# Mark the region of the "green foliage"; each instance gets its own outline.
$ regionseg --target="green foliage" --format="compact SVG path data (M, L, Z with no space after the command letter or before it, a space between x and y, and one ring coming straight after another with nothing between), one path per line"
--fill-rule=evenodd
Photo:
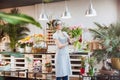
M50 62L49 63L45 63L45 67L51 67L52 65Z
M62 29L62 31L64 31L68 33L66 34L71 34L69 33L70 31L69 27L65 27L65 25Z
M13 14L9 13L0 12L0 19L12 24L16 25L17 24L26 23L30 23L37 26L41 28L41 24L40 26L39 22L37 22L31 17L24 14L19 14L21 13L17 14Z
M12 9L11 12L12 13L8 13L0 12L0 20L4 22L4 24L2 25L0 25L0 39L1 41L2 37L4 37L5 34L8 34L10 38L11 44L10 43L11 48L15 48L15 44L16 44L18 40L26 36L28 34L25 32L29 32L29 30L26 26L25 28L26 24L32 23L30 24L36 25L36 26L41 28L41 24L40 26L39 22L36 21L31 17L24 14L20 14L18 11L18 9L14 8L16 9Z
M88 62L91 67L92 67L96 66L94 65L96 61L96 58L94 57L90 57L89 59L88 57Z
M18 46L21 48L25 48L26 44L24 43L18 42Z
M120 57L120 23L112 24L108 26L97 24L99 23L94 23L96 24L98 28L96 29L90 29L90 30L93 34L95 39L99 40L100 41L100 45L104 46L103 47L103 49L99 50L95 50L94 52L94 56L95 56L99 59L97 60L101 60L103 58Z
M76 38L81 36L82 34L82 30L80 26L73 26L71 27L70 28L70 34L72 38Z
M2 28L4 33L8 35L10 38L10 45L11 49L15 49L15 46L18 41L19 40L23 38L29 34L25 33L30 31L29 30L27 27L25 27L27 23L22 23L24 22L18 24L14 24L8 23L3 25L4 28ZM10 14L19 14L18 10L16 9L12 9Z
M52 1L54 0L42 0L46 3L48 3Z

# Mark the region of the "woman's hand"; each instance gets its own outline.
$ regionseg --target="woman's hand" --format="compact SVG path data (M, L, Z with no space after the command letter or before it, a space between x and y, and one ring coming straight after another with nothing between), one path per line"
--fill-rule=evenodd
M68 41L70 45L74 43L75 41L75 39L71 38L72 39L68 39Z
M65 44L59 43L61 42L57 39L55 39L55 42L59 49L60 47L60 49L68 45L68 42L64 43Z

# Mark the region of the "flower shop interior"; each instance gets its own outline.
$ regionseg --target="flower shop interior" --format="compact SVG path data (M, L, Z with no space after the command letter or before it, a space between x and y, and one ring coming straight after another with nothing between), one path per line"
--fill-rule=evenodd
M53 34L55 33L55 29L53 26L53 22L56 18L62 21L62 30L68 34L70 38L71 44L68 44L69 50L69 54L72 71L72 75L70 75L68 80L120 80L120 24L119 19L120 15L120 0L0 0L0 80L56 80L55 59L55 55L57 50L55 41L53 38Z

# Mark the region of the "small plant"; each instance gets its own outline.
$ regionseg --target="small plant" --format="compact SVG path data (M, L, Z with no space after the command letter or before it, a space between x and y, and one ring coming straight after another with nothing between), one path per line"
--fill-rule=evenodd
M85 68L85 65L86 57L81 57L81 67L84 68Z
M48 63L45 63L45 67L52 67L52 64L50 62L46 62Z
M25 48L26 43L25 45L25 43L18 42L18 46L21 48Z
M25 42L26 46L31 47L33 46L33 42L26 42L26 44Z

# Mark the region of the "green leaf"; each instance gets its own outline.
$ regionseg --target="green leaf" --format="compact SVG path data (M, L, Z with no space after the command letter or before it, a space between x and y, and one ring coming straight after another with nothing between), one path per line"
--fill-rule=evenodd
M0 17L3 21L4 20L9 23L16 25L16 24L25 23L30 23L37 26L41 28L41 27L40 23L36 21L31 17L24 14L12 14L0 12Z

